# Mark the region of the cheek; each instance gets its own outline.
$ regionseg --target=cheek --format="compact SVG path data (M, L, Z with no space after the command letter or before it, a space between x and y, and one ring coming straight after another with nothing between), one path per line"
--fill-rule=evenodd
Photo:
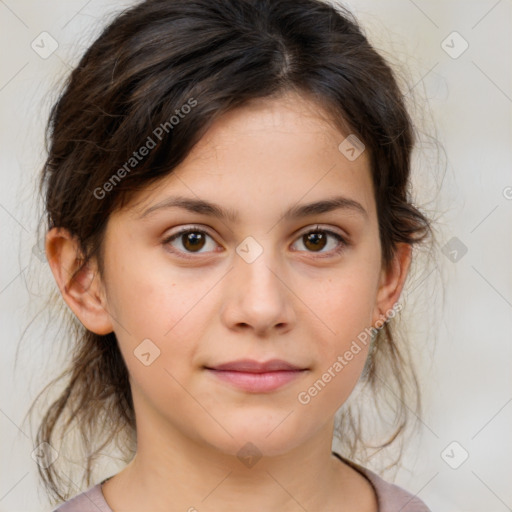
M169 272L169 267L148 266L141 256L137 260L135 252L132 258L119 258L117 265L109 267L108 291L109 311L114 319L115 332L124 359L133 382L151 400L167 402L169 396L178 395L181 389L178 383L186 380L197 349L197 345L191 341L201 339L205 321L204 297L212 285L208 280L188 279L184 273L179 271Z
M308 409L310 414L333 415L349 397L361 374L366 358L367 352L367 348L363 347L357 347L357 353L350 350L350 360L346 359L347 351L339 355L335 360L318 372L313 375L310 381L300 391L297 395L297 401L300 407L304 407Z
M137 380L138 376L144 377L150 373L151 386L158 386L153 379L156 374L165 374L165 370L175 374L177 378L184 375L197 349L195 341L201 339L204 327L206 313L201 298L206 292L201 293L204 284L188 294L184 293L181 286L171 283L167 286L160 282L149 279L139 280L133 279L119 284L115 309L117 327L115 331L123 350L129 369L134 371L133 377ZM151 361L151 372L141 371L141 363Z
M329 312L331 316L329 322L330 327L335 333L331 333L317 340L315 348L318 356L314 370L297 396L297 400L300 405L309 408L311 414L316 415L334 414L348 398L359 380L367 358L371 339L371 335L369 318L371 309L369 301L357 296L348 295L337 298L335 306L331 305Z
M337 279L330 279L326 286L316 292L308 300L313 306L315 312L325 326L327 334L328 346L336 351L340 351L363 331L371 326L372 315L376 299L376 281L372 276L371 269L366 268L343 274Z
M130 337L140 341L145 338L154 339L155 343L165 345L171 340L179 324L189 322L190 315L194 315L205 295L215 284L214 280L198 273L171 265L160 253L157 258L151 255L159 251L138 251L134 248L131 252L118 250L117 258L112 258L108 270L107 290L109 310L117 324L117 329L123 334L129 333Z
M313 410L326 408L334 413L347 399L358 381L367 358L371 336L371 321L376 298L377 272L373 270L372 263L360 259L337 276L330 279L322 289L322 293L316 293L309 298L324 326L325 335L316 338L315 349L318 355L318 361L314 373L303 388L303 394L297 397L300 404L309 407Z
M121 330L118 336L119 346L129 372L135 401L152 404L154 409L172 415L172 410L179 410L181 417L185 418L201 413L195 401L191 399L187 391L192 385L191 377L194 371L193 363L197 350L194 340L200 339L201 334L196 326L183 320L170 330L166 323L164 333L161 325L156 327L150 322L146 322L147 328L132 336L133 332L127 335Z

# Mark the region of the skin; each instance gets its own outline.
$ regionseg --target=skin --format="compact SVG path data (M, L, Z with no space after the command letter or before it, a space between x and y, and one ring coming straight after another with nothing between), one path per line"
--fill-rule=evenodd
M73 282L68 277L77 266L77 243L65 229L55 228L47 234L46 249L51 268L65 301L86 328L98 334L115 333L129 371L137 422L138 453L128 466L103 485L104 498L115 512L148 510L161 511L301 511L305 510L377 511L376 497L367 479L331 454L335 413L350 395L363 369L368 350L367 345L305 406L296 398L324 374L365 328L377 324L398 300L410 265L410 245L399 244L391 267L383 269L376 210L367 151L351 162L337 148L346 136L332 125L316 104L290 93L279 99L259 100L220 117L177 169L158 184L140 193L125 209L114 212L108 222L105 239L105 274L100 276L93 260ZM278 357L308 370L278 390L266 393L246 392L220 380L203 367L244 358L266 361ZM173 194L211 201L238 213L237 222L175 208L161 208L141 219L140 214ZM338 194L359 202L367 214L351 209L339 209L306 217L283 219L283 212L292 206L326 199ZM332 235L315 249L303 235L317 226L342 235L350 243L337 255L334 250L341 244ZM209 233L203 246L189 246L183 236L165 244L165 238L193 224ZM133 353L143 339L151 339L161 354L147 367ZM250 235L264 251L249 264L235 250ZM251 468L242 463L236 453L250 441L262 456Z

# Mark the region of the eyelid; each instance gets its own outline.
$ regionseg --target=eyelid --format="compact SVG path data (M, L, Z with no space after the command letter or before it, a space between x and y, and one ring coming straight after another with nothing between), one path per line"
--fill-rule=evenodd
M191 231L192 230L200 231L204 232L213 237L213 236L211 232L211 228L207 226L199 224L186 224L177 228L176 232L171 235L168 235L171 237L183 232Z
M317 223L303 229L305 231L300 230L296 236L302 236L311 232L319 231L323 231L335 234L341 237L347 244L350 240L349 234L345 231L330 225L324 225Z

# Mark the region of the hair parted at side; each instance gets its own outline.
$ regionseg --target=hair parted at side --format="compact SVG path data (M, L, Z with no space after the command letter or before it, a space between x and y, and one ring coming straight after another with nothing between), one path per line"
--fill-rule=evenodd
M148 0L120 13L91 45L68 78L59 99L52 109L47 130L47 159L41 173L40 189L45 205L45 229L60 227L68 229L76 238L83 255L82 266L94 257L102 274L102 240L110 213L126 205L132 195L171 173L219 116L254 99L275 97L292 90L318 103L346 135L355 133L369 152L384 266L391 262L397 243L418 244L431 234L430 220L413 205L410 196L410 170L414 136L413 127L394 74L383 58L374 50L349 12L318 0ZM104 448L120 440L128 461L133 455L135 444L135 418L128 374L114 333L103 336L88 331L68 312L73 354L69 366L36 397L31 409L48 388L61 380L67 385L62 393L46 410L38 429L35 445L45 442L58 448L58 440L74 428L80 433L85 467L83 476L87 486L91 485L92 464ZM405 428L408 410L420 410L420 391L408 355L407 345L399 347L393 319L377 332L362 378L377 398L389 387L392 391L391 400L396 400L395 417L388 436L377 448L391 443ZM342 442L348 457L355 457L363 447L373 446L364 439L354 403L341 409ZM74 493L58 461L46 468L37 467L47 491L57 500L66 500ZM150 135L156 146L134 166L125 167L121 180L111 181ZM407 390L412 390L413 404L406 405ZM161 139L154 135L155 128L161 128ZM179 122L169 121L179 115Z

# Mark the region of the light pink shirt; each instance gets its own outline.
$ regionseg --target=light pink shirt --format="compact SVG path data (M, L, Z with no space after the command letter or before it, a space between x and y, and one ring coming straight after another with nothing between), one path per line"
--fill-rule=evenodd
M368 479L373 487L377 498L378 506L378 512L432 512L421 499L398 486L387 482L375 473L334 453L339 458L348 464ZM106 479L90 488L86 491L70 499L57 508L52 512L113 512L105 500L100 486L108 479Z

